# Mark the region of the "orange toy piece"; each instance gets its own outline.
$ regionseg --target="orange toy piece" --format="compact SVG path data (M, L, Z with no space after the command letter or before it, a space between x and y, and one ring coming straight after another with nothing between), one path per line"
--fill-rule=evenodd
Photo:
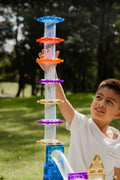
M38 59L35 61L39 64L45 63L58 64L62 62L64 62L64 60L59 58L40 58L42 59Z
M54 37L56 38L50 37L42 37L44 38L37 39L36 42L43 43L54 44L59 43L64 41L64 39L58 38Z

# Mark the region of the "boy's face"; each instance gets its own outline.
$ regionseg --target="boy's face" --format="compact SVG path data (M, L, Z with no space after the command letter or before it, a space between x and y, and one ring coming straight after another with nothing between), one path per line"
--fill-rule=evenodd
M112 120L112 119L116 117L116 118L120 117L120 96L113 90L106 87L99 89L96 93L92 103L90 109L92 116L93 121L100 127L102 128L103 127L107 127Z

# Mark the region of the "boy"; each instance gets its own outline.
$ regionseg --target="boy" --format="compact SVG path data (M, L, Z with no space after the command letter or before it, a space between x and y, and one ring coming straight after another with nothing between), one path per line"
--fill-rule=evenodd
M106 175L105 178L107 180L112 180L115 175L119 178L117 179L120 180L120 134L118 130L114 128L109 126L113 118L120 118L120 81L113 79L109 79L102 82L99 86L97 90L94 98L91 104L90 110L92 118L88 119L85 115L81 114L75 110L66 98L61 84L56 84L56 98L63 100L65 102L58 105L61 112L63 116L67 122L67 129L69 129L71 133L71 140L68 155L68 159L71 166L74 171L77 172L87 171L88 168L96 153L98 152L103 163L105 170ZM40 59L44 57L44 51L39 54ZM56 52L56 57L58 57L59 51ZM44 69L43 65L40 66ZM57 75L56 73L56 78L58 78Z

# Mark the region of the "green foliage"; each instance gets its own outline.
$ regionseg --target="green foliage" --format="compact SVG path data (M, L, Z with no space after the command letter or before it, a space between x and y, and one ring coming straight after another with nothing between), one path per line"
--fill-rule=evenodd
M28 97L26 98L16 98L0 99L0 180L34 180L43 179L43 168L45 160L45 147L42 145L36 144L36 141L44 138L44 126L37 123L38 119L44 118L44 109L43 105L37 104L36 101L44 97ZM90 118L90 113L89 108L94 95L90 93L76 93L78 94L67 93L67 97L76 110L80 112L85 113ZM57 126L57 132L56 134L58 139L65 144L65 155L67 156L68 149L70 140L70 133L65 128L65 123ZM120 121L115 119L111 125L120 129ZM57 110L57 118L63 119L58 109Z
M36 103L38 97L31 97L29 98L0 99L0 138L0 160L0 165L1 169L0 173L0 177L6 180L18 180L16 179L23 180L30 180L35 179L33 180L43 179L43 167L45 160L45 150L44 146L35 143L38 140L44 138L44 126L37 123L37 119L44 118L44 106ZM57 126L57 139L58 139L65 144L65 154L67 155L70 137L69 132L65 130L65 123ZM87 110L87 114L89 114L88 107L82 108L77 106L76 99L82 100L81 105L88 106L89 103L87 102L91 100L91 95L81 94L83 96L79 99L80 93L75 95L69 94L68 96L69 100L73 103L74 106L80 110L85 111ZM58 110L57 117L63 119L59 111ZM86 97L83 102L83 97Z
M20 1L22 0L14 1L9 0L0 2L1 7L0 12L3 18L0 29L0 53L1 57L0 66L3 69L0 73L0 81L10 80L19 82L19 90L17 94L19 96L20 92L28 82L32 87L32 95L36 95L36 79L44 76L43 73L35 61L43 46L36 43L36 39L44 36L44 28L43 24L36 21L38 17L49 15L59 16L65 18L65 22L57 24L56 35L58 37L64 38L64 42L57 45L57 49L59 49L61 58L65 59L65 63L58 70L61 75L61 78L65 79L65 89L75 92L87 92L94 91L97 83L106 78L119 78L120 74L119 70L120 66L120 40L119 36L120 28L120 3L118 0L112 1L108 1L92 0L92 2L87 0L83 1L81 0L71 1L57 1L59 0L51 1L41 1L37 0L31 1L30 0ZM16 41L12 51L8 53L9 48L4 47L7 39ZM21 31L22 36L19 35Z

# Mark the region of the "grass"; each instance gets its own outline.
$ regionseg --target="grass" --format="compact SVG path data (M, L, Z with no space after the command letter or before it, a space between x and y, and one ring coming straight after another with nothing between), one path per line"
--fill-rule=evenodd
M13 95L14 97L17 93L18 87L18 83L14 82L16 83L12 82L0 82L0 93ZM21 97L30 97L31 95L31 86L27 84L26 83L24 90L21 91L20 96Z
M14 98L0 99L0 180L43 180L43 168L45 160L45 147L42 145L36 144L36 140L43 139L44 137L44 126L37 123L37 120L44 117L44 106L36 103L38 99L44 97L26 97L22 98ZM76 94L68 94L67 96L69 100L75 108L79 111L86 114L89 118L90 116L89 108L93 97L92 93L81 93ZM68 149L70 140L70 133L65 128L65 123L57 126L57 138L64 143L65 147L65 155L67 156ZM113 126L117 128L120 127L120 121L113 121ZM57 110L57 118L63 119L58 109Z

